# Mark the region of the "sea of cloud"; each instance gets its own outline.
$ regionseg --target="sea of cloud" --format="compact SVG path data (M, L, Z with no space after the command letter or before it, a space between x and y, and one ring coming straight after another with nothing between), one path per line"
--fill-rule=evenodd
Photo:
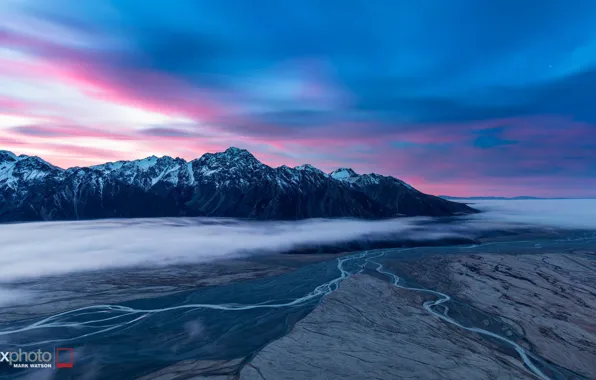
M469 203L485 212L455 222L445 223L426 218L406 218L372 221L345 219L316 219L287 222L261 222L211 218L174 218L25 223L0 225L0 284L31 278L110 268L138 266L166 266L171 264L194 263L236 257L248 254L263 254L290 250L308 246L344 243L361 239L381 239L388 235L423 241L465 236L470 237L487 230L528 225L574 229L596 229L596 200L521 200L475 201ZM0 289L0 298L13 297Z

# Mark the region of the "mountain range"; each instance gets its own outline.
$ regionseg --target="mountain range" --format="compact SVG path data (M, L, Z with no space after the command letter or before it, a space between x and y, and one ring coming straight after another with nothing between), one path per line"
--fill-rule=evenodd
M273 168L260 162L248 150L232 147L222 152L205 154L199 158L189 161L179 158L153 156L138 160L113 162L87 167L59 168L36 156L18 155L8 151L0 151L0 222L182 216L207 216L289 220L320 217L386 218L400 216L447 216L478 212L467 205L425 194L397 178L375 174L359 174L348 168L341 168L328 174L308 164L292 168L285 166Z

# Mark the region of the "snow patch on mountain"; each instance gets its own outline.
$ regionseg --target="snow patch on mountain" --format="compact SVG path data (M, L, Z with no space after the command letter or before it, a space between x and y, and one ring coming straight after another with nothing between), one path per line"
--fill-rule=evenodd
M357 177L359 175L350 168L340 168L330 173L331 177L338 180L346 180L353 177Z
M4 161L17 161L18 159L18 157L12 152L4 150L0 150L0 163Z
M195 179L193 170L193 166L192 161L191 161L187 163L186 171L187 171L189 178L189 184L194 185L195 183Z
M310 172L327 175L323 171L309 164L302 164L304 165L300 165L293 168L295 170L309 172Z
M0 151L0 187L6 186L14 190L22 183L33 181L40 180L51 174L58 176L62 174L63 170L50 164L38 157L25 155L17 156L13 153L8 151Z
M349 183L355 185L360 186L377 185L384 181L392 181L404 187L409 190L418 192L415 188L403 181L393 177L389 176L384 176L376 173L364 174L360 175L350 168L340 168L330 173L331 177L337 180Z

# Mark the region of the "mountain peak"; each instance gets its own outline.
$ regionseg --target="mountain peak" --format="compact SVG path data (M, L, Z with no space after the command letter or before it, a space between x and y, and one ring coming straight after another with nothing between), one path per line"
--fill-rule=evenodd
M51 169L60 170L64 170L52 164L37 156L31 156L23 154L17 157L16 156L16 161L20 161L16 164L25 167L29 167L44 168L48 170Z
M234 147L231 147L222 152L210 153L204 153L201 157L191 161L193 166L202 167L202 171L212 173L221 171L229 173L234 173L238 170L244 171L247 170L255 170L260 169L266 166L257 159L249 152L247 150Z
M354 177L358 177L358 175L353 169L349 168L340 168L330 173L330 176L335 179L340 180L341 180Z
M254 156L254 155L247 150L235 147L230 147L221 153L215 153L222 155L228 159L236 160L240 159L259 162L260 163Z
M230 155L236 155L251 154L246 149L242 149L237 147L229 147L223 152Z
M9 151L5 150L0 150L0 162L5 161L17 161L18 159L18 157L13 153Z
M304 164L302 165L301 165L294 167L295 170L306 171L318 172L322 172L321 170L309 164Z
M248 150L235 147L230 147L223 152L207 153L200 157L199 160L204 161L210 161L214 159L218 161L222 160L229 162L244 162L254 164L261 164L261 162L252 155Z

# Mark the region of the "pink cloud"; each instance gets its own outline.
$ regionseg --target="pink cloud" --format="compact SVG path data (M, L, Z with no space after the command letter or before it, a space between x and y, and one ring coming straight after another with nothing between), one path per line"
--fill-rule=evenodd
M39 137L45 137L49 139L71 137L85 137L120 140L136 140L136 138L130 134L122 133L116 133L88 127L76 125L57 125L27 125L25 126L10 128L10 132L16 135Z
M0 96L0 113L5 114L9 114L20 113L24 111L27 107L26 103L19 101L9 97ZM0 67L2 64L1 59L0 61Z
M386 126L373 123L341 121L320 127L288 130L278 125L260 122L258 115L241 115L237 97L200 88L172 75L108 64L128 60L125 55L97 53L69 48L44 40L0 31L0 45L25 52L25 58L0 58L0 76L33 78L40 81L51 79L75 88L89 97L163 114L184 116L210 126L210 134L191 131L187 134L147 134L128 128L114 129L73 123L66 114L63 118L50 118L39 124L0 131L0 143L7 146L51 152L45 158L61 166L82 165L117 159L141 158L138 152L155 152L192 159L206 152L222 151L231 145L246 147L267 164L293 166L309 163L329 171L341 166L351 166L361 173L374 172L398 176L425 191L437 194L466 195L519 195L565 191L555 183L561 178L587 194L579 177L588 173L590 160L576 161L572 156L595 157L594 148L588 144L596 139L593 126L556 116L541 116L458 123L414 124ZM335 92L335 83L325 82L325 75L307 67L297 92L291 93L309 104L323 99L329 106L344 100L342 91ZM56 144L56 139L79 138L126 141L134 145L136 151L123 153L110 150ZM501 137L518 143L491 149L481 149L471 145L478 131L505 126ZM49 105L25 102L9 97L0 98L0 110L5 109L15 114L30 115ZM396 148L390 143L411 143L403 148ZM223 127L219 124L246 126L233 129ZM549 177L544 171L552 170L557 175Z

